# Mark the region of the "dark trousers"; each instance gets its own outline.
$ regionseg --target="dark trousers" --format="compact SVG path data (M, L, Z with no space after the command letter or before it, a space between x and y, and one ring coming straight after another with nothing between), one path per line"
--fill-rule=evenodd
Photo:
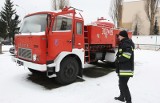
M119 77L119 85L120 93L120 97L125 98L126 101L131 101L131 95L127 84L130 77Z

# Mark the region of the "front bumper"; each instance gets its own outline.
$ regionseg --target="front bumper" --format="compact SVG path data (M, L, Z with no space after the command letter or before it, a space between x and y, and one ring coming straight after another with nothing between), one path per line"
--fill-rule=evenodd
M30 62L26 61L13 57L12 60L16 62L19 66L24 66L28 68L30 68L34 70L41 71L42 72L47 71L47 65L45 64L37 64Z

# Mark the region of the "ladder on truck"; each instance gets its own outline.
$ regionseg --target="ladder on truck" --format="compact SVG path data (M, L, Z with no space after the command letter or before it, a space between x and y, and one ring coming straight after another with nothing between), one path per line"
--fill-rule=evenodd
M89 37L89 33L88 35L89 32L87 28L89 27L85 26L84 27L84 35L85 49L85 62L90 63L90 50Z

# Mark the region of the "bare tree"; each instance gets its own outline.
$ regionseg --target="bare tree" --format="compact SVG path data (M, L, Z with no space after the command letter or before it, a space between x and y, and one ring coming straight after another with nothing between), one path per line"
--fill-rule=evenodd
M154 29L155 16L157 12L159 1L160 0L144 0L145 4L144 8L145 6L145 11L147 15L148 19L150 23L150 35L154 34L153 27Z
M57 2L56 1L58 0L51 0L52 4L51 2L52 6L53 11L54 10L58 10L57 6Z
M135 35L136 33L136 35L140 34L140 33L142 26L143 22L140 17L138 13L136 13L134 18L133 21L132 27L133 25L132 29L133 28L132 30L134 30L133 34Z
M110 8L110 15L112 19L117 26L117 27L121 27L122 25L122 15L123 5L122 4L124 0L112 0L112 2Z
M51 5L52 3L52 8L53 10L57 10L61 9L62 10L65 6L69 6L69 0L50 0L52 1Z

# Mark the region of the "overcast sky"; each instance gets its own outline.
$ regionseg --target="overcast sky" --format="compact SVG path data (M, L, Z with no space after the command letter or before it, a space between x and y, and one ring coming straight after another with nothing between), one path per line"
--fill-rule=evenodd
M94 21L99 17L104 17L109 20L110 20L109 12L110 4L111 0L70 0L70 5L78 9L84 10L82 14L84 18L85 22L85 23L89 23ZM29 13L40 11L46 11L51 10L51 0L12 0L14 4L19 5L19 7L16 6L15 8L16 8L18 15L20 15L20 19L21 18L25 17L23 16ZM0 0L0 10L1 10L3 6L4 8L4 4L5 0ZM124 0L127 1L132 1L130 0Z

